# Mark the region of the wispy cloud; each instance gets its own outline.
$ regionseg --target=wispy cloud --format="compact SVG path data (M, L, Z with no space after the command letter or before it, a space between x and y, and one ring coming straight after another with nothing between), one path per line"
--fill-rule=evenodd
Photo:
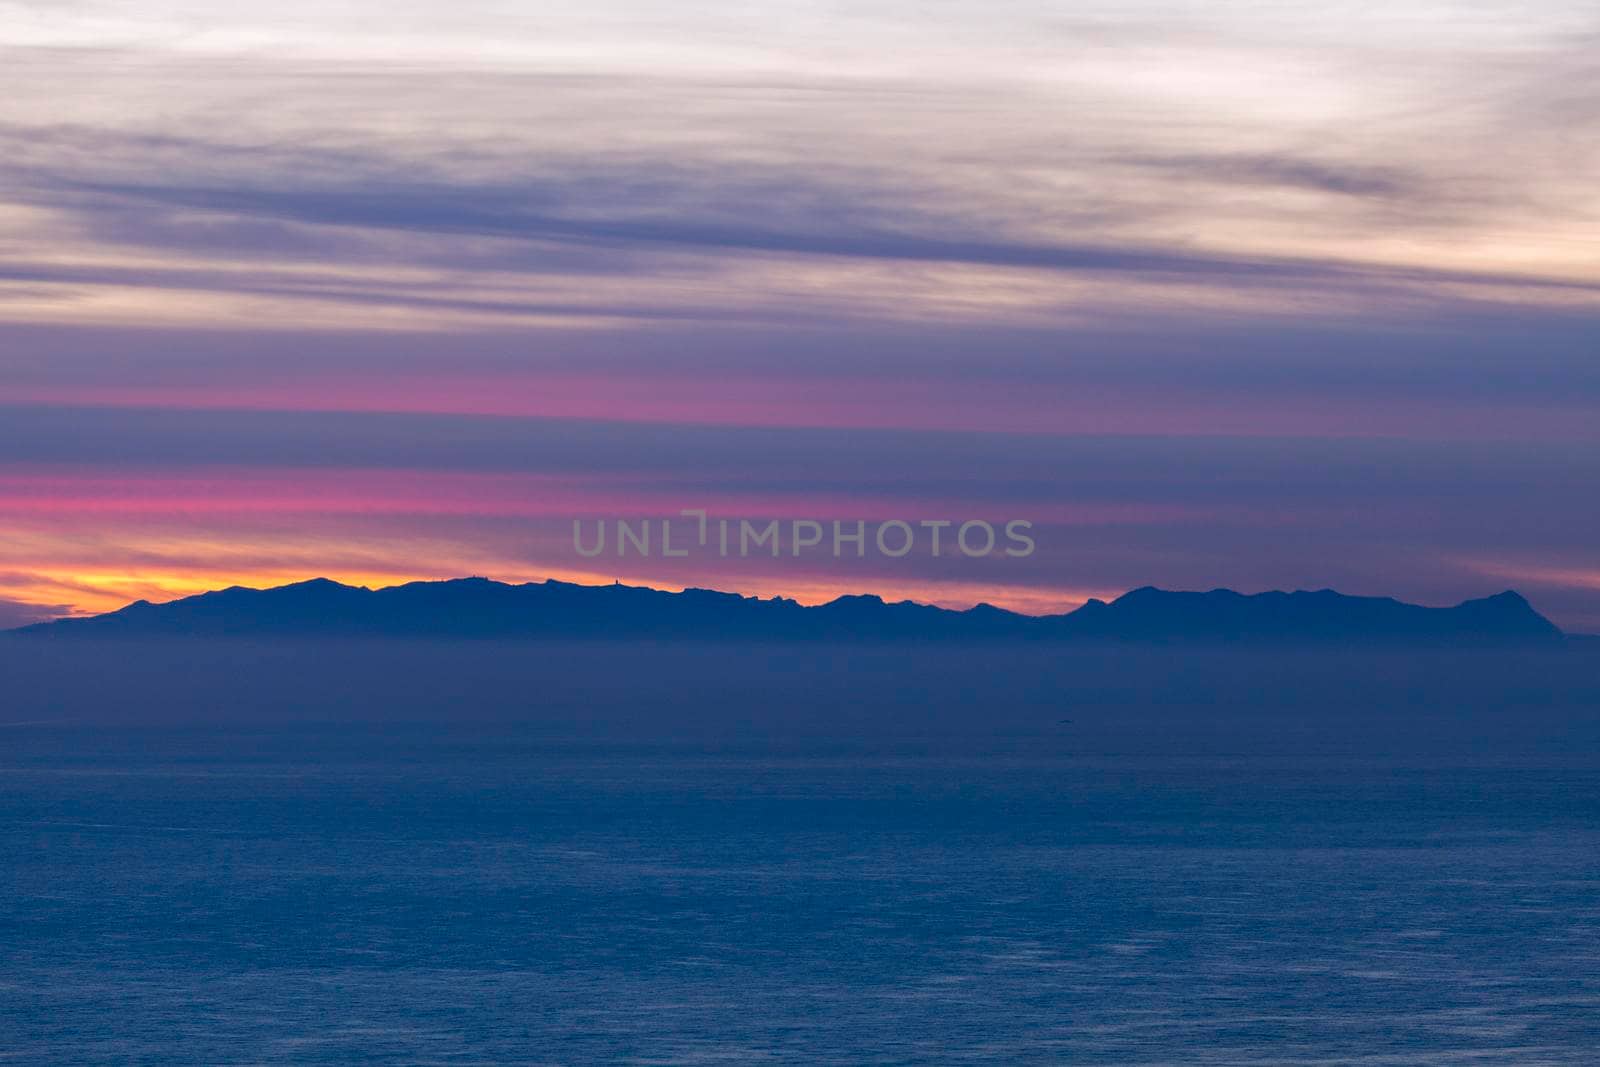
M1561 558L1561 573L1592 573L1600 267L1590 235L1600 223L1600 24L1590 3L1545 0L1532 6L1404 0L1358 13L1336 5L1194 5L1145 0L1093 11L1032 2L595 4L232 4L0 3L8 31L0 62L0 473L13 476L0 520L8 567L34 583L4 595L50 607L312 569L318 553L348 577L417 576L413 559L529 577L562 565L529 526L560 509L702 497L734 508L1038 507L1126 517L1112 537L1094 523L1056 522L1052 551L1013 581L1059 592L1137 583L1327 584L1448 601L1481 590L1484 574L1449 560ZM983 573L861 574L880 588L987 588ZM808 589L849 584L849 575L803 574ZM182 516L144 511L119 480ZM202 490L231 470L250 491ZM542 479L538 507L504 501Z
M1020 37L991 54L977 40L957 76L937 81L918 69L847 73L798 45L771 53L764 78L633 67L621 48L601 66L575 71L534 49L523 63L338 64L279 49L230 55L227 83L214 77L225 50L127 45L121 53L12 50L12 100L38 99L66 79L96 87L93 100L69 92L44 109L0 108L4 196L21 211L6 258L12 278L55 283L80 295L66 304L80 319L103 314L87 293L128 285L128 271L150 270L147 288L236 293L278 303L390 304L457 323L473 316L751 317L975 314L1000 322L1021 313L1074 317L1159 308L1180 288L1187 302L1267 312L1361 315L1363 306L1475 300L1594 304L1600 274L1565 241L1551 210L1592 217L1595 207L1580 178L1595 162L1572 144L1573 123L1585 124L1582 47L1529 34L1498 49L1471 34L1421 57L1406 81L1353 39L1299 70L1301 38L1330 29L1307 14L1301 28L1277 23L1278 43L1221 19L1208 39L1182 20L1164 31L1155 8L1127 15L1137 46L1092 25L1036 26L1058 44L1058 80L1018 76L1002 55L1036 56ZM1283 82L1282 108L1264 110L1225 88L1226 65L1246 46L1271 59L1256 77ZM1185 72L1215 98L1205 115L1167 83ZM1359 85L1332 82L1361 57L1387 75ZM220 265L298 275L267 289ZM578 21L568 30L628 38L628 26ZM403 261L419 272L408 286L383 269ZM195 314L204 303L168 301L161 315ZM107 302L105 314L124 313L150 296ZM968 22L959 4L940 15L947 27ZM456 33L494 25L453 19ZM957 270L939 280L920 267ZM1035 25L1018 6L1014 26Z

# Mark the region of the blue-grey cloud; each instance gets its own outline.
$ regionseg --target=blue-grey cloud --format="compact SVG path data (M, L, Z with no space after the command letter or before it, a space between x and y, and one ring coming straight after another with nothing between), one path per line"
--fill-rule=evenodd
M571 244L625 251L635 247L1016 267L1071 272L1196 277L1227 285L1343 285L1355 289L1404 284L1509 285L1600 293L1598 282L1534 274L1354 263L1297 257L1208 253L1136 240L1121 243L1032 240L978 232L972 225L909 205L872 211L890 180L885 176L867 186L811 184L800 174L783 183L709 169L668 183L659 177L582 173L491 185L366 179L345 187L210 186L139 182L89 182L52 178L47 202L68 207L65 195L76 194L76 208L92 215L117 217L149 211L149 205L232 218L235 235L284 235L270 223L490 238L557 246ZM563 258L525 250L514 257L521 265L562 268ZM114 232L160 241L162 231L119 222Z
M1283 507L1431 500L1486 507L1485 522L1496 521L1490 512L1573 496L1560 509L1569 516L1600 524L1600 499L1579 491L1600 479L1600 454L1555 443L1303 438L1057 435L873 429L852 430L652 424L571 419L381 413L234 411L9 406L0 408L0 454L12 462L91 465L110 469L142 465L228 465L315 468L423 469L530 473L640 479L640 486L690 491L836 492L886 500L923 498L955 491L995 503L1084 499L1125 502L1157 500L1195 505L1256 499Z
M1130 395L1230 399L1243 410L1296 399L1350 412L1377 400L1411 405L1417 431L1426 432L1436 407L1470 402L1491 410L1509 405L1600 406L1600 362L1592 358L1600 316L1580 311L1531 313L1514 308L1459 308L1426 324L1374 317L1366 323L1218 322L1178 314L1103 328L878 325L847 320L820 322L798 315L781 330L728 317L716 325L700 320L693 331L646 321L605 331L542 329L537 340L517 330L457 331L444 344L434 331L370 333L308 329L220 330L0 324L0 378L14 388L217 386L240 390L286 380L303 382L310 391L321 376L466 374L491 377L583 373L709 384L739 375L811 384L908 381L957 396L970 384L1007 385L1036 394L1115 390ZM640 307L638 318L670 317L672 308ZM555 312L563 306L523 304Z
M1424 177L1394 164L1346 163L1280 152L1271 153L1200 154L1126 157L1118 162L1159 172L1179 183L1192 180L1253 186L1304 189L1356 197L1408 202L1413 207L1436 201L1442 191Z

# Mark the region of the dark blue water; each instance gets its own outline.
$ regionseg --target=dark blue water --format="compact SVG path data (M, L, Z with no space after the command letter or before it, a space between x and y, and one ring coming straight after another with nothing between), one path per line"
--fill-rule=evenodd
M1390 663L1387 680L1293 686L1257 666L1219 676L1194 663L1145 665L1177 674L1158 690L1083 670L985 661L936 680L947 699L897 704L897 660L761 661L751 678L781 679L788 697L725 699L635 675L631 704L600 683L550 698L552 661L514 698L490 699L483 651L449 696L410 679L368 701L302 699L263 721L294 658L228 664L227 677L275 694L258 702L212 684L121 677L138 707L113 706L100 682L68 681L61 661L11 666L29 682L0 725L0 1059L25 1064L496 1063L1594 1063L1600 1046L1600 753L1590 666L1536 664L1512 683L1461 688ZM139 700L182 690L158 715Z

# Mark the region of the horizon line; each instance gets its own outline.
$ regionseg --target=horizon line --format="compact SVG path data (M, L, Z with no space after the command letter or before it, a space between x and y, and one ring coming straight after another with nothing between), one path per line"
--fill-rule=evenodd
M63 621L98 618L139 605L165 605L236 590L262 593L324 583L371 594L418 585L482 582L507 588L554 585L596 590L619 588L678 596L695 591L761 602L789 602L804 608L822 607L845 601L871 600L886 605L911 605L959 615L983 609L1029 619L1063 618L1093 603L1112 604L1131 594L1147 590L1173 594L1209 595L1221 593L1246 598L1275 595L1283 596L1328 594L1351 599L1383 600L1434 610L1446 610L1466 604L1511 595L1532 608L1532 602L1514 587L1441 605L1419 604L1390 595L1347 594L1327 585L1316 589L1297 588L1292 590L1276 588L1247 592L1222 585L1204 589L1165 588L1150 583L1129 588L1111 597L1088 596L1077 605L1058 612L1035 614L980 601L961 609L907 597L893 601L872 592L839 593L830 599L808 603L795 596L779 593L766 596L704 586L689 585L675 588L625 582L620 579L592 584L553 577L517 582L477 574L443 578L418 578L387 585L354 584L322 575L267 586L229 585L159 601L140 598L108 611L60 616L1 630L2 634ZM1560 632L1569 636L1586 636L1557 628Z

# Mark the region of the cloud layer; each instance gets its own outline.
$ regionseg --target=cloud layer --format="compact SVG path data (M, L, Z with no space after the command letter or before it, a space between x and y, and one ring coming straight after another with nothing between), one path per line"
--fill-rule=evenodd
M1600 523L1586 493L1600 412L1600 76L1600 22L1589 5L1402 2L1357 12L1337 5L979 4L536 5L88 3L0 5L0 479L8 595L46 611L299 568L395 577L475 566L509 576L573 571L558 532L563 514L713 504L751 514L1016 509L1051 525L1039 558L1006 572L969 564L731 574L723 585L793 591L873 586L945 597L1067 598L1129 584L1326 585L1442 601L1530 582L1566 623L1600 627ZM639 580L717 580L665 563Z

